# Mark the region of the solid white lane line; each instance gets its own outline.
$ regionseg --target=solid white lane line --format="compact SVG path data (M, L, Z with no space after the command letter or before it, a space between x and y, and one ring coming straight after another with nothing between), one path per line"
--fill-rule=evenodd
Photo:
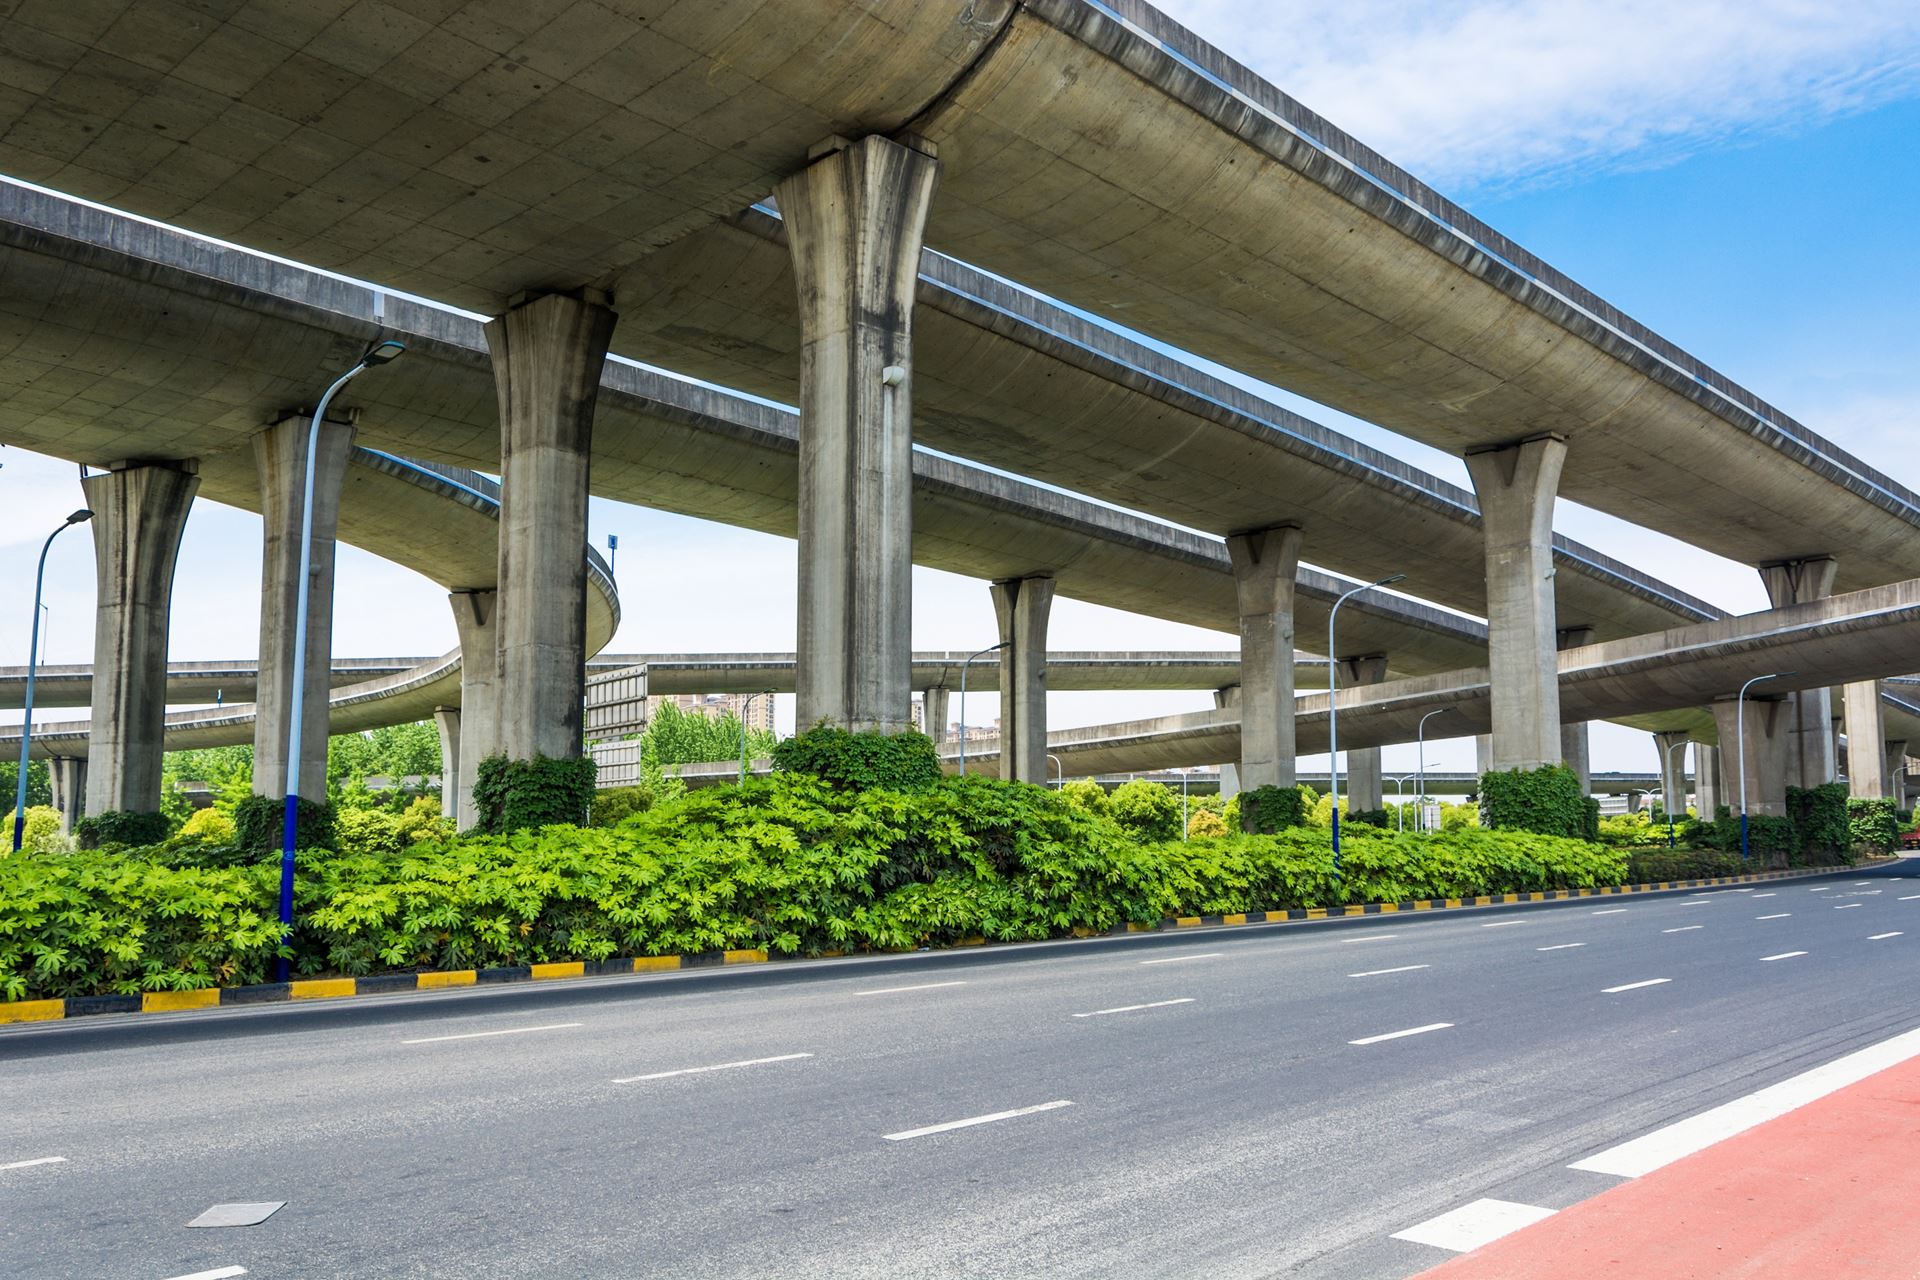
M1777 892L1769 892L1765 893L1756 893L1752 900L1756 900L1778 896Z
M1692 926L1687 926L1671 928L1661 931L1667 934L1704 929L1705 926L1696 925Z
M0 1171L10 1170L66 1162L67 1157L51 1156L17 1161L0 1165Z
M1559 944L1548 946L1544 946L1536 948L1537 951L1545 952L1584 947L1585 943L1574 942L1576 943Z
M1514 920L1509 921L1505 921L1485 923L1480 926L1484 928L1504 927L1515 924L1524 923L1524 921Z
M1597 910L1591 913L1597 916L1602 915L1623 913L1630 909L1627 908L1614 908L1610 909Z
M1915 895L1907 895L1901 896L1898 900L1904 901L1909 900L1913 900L1920 897L1920 893Z
M1117 1007L1088 1012L1071 1014L1075 1018L1086 1018L1169 1006L1195 1002L1196 998L1186 997L1133 1005Z
M403 1040L402 1044L411 1045L519 1034L581 1027L581 1023L571 1022L562 1024L550 1024L538 1026L513 1028L489 1031L454 1034L413 1039Z
M1760 957L1762 962L1768 962L1803 956L1810 954L1806 951L1800 950Z
M1455 1025L1448 1023L1435 1023L1409 1029L1352 1040L1347 1043L1356 1046L1364 1046L1449 1028Z
M1051 1102L883 1135L884 1139L890 1141L902 1141L978 1125L996 1122L1071 1106L1071 1100L1057 1100Z
M1711 905L1710 901L1703 901L1687 900L1680 903L1681 906Z
M1394 1234L1391 1238L1429 1245L1456 1252L1468 1252L1503 1236L1552 1216L1556 1210L1514 1202L1484 1198Z
M801 1059L812 1058L813 1053L795 1053L757 1059L736 1061L712 1065L666 1071L613 1079L611 1083L633 1083L695 1074L699 1074Z
M1851 909L1860 907L1865 904L1855 903L1848 903L1836 905L1833 909Z
M856 996L870 996L968 985L966 980L947 981L858 991L851 993Z
M225 1280L249 1274L246 1268L239 1266L228 1266L215 1269L202 1271L170 1278L172 1280Z
M1809 888L1808 892L1819 892L1832 891L1830 890L1836 886L1820 886Z
M1673 980L1666 978L1657 978L1625 984L1603 989L1602 994L1614 994L1668 983Z
M1767 920L1783 918L1787 918L1791 915L1790 911L1760 916L1755 918L1757 920Z
M1920 1029L1850 1054L1825 1065L1578 1161L1568 1167L1630 1178L1640 1176L1912 1058L1920 1054Z
M1203 953L1199 954L1187 955L1139 961L1144 965L1174 963L1213 958L1219 958L1225 953Z
M1351 973L1346 976L1352 978L1360 978L1421 970L1431 968L1426 964L1418 964L1384 969Z
M1343 939L1343 941L1350 943L1378 941L1396 938L1400 935L1393 933L1384 934L1369 934L1351 938Z
M1869 936L1868 940L1882 940L1899 936L1903 936L1903 931L1894 931Z

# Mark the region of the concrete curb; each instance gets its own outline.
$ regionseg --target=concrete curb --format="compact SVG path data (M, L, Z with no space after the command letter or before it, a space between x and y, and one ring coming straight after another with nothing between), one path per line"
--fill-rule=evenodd
M0 1003L0 1025L69 1020L103 1015L158 1013L446 990L465 987L705 969L770 963L780 967L805 965L808 959L837 959L839 952L812 958L774 959L762 948L675 955L560 962L453 971L414 972L122 995L102 995ZM1761 872L1741 876L1451 898L1170 918L1153 925L1128 924L1109 931L1073 930L1076 939L1294 923L1612 897L1677 890L1732 886L1874 869L1900 860L1892 857L1846 866ZM975 937L940 950L989 946L985 939Z

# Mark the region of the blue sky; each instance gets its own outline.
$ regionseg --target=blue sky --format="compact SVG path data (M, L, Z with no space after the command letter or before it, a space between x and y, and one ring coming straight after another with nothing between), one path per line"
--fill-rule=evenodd
M1920 341L1913 318L1920 266L1913 242L1920 169L1910 158L1920 129L1920 5L1866 1L1842 9L1793 0L1417 4L1402 0L1300 0L1283 8L1257 0L1182 0L1167 6L1177 17L1589 287L1899 481L1920 489ZM597 500L591 512L595 542L617 532L625 621L615 646L624 651L790 649L794 615L794 546L783 540ZM230 657L255 651L259 563L258 518L202 503L186 535L175 598L173 651L180 658ZM456 642L444 601L424 579L358 551L342 549L335 652L351 655L442 652ZM1563 503L1555 527L1736 612L1764 606L1754 572L1642 529ZM10 600L29 600L38 541L79 498L72 466L6 449L0 483L11 514L0 534L0 586ZM993 621L985 584L920 569L913 615L916 647L974 648L991 641ZM1231 637L1062 601L1055 606L1054 648L1231 647ZM91 648L92 551L84 534L65 534L49 562L51 660L87 661ZM1153 695L1054 694L1054 724L1081 724L1211 705L1205 693ZM1458 460L1297 400L1303 411L1462 484ZM1645 735L1596 725L1594 767L1650 769L1654 753ZM0 653L25 660L24 608L0 623ZM1429 746L1435 766L1470 766L1470 743ZM1390 772L1413 768L1412 746L1387 751ZM968 719L991 720L995 700L982 696Z

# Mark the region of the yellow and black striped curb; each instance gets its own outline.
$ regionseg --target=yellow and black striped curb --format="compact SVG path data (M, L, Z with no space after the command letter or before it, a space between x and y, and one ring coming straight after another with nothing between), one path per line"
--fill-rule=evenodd
M689 954L546 963L467 970L398 973L365 977L323 978L219 988L73 997L0 1003L0 1024L54 1021L110 1014L157 1013L459 988L473 986L676 971L764 963L771 959L764 949L737 949ZM1884 859L1853 866L1763 872L1737 876L1582 889L1535 891L1466 897L1167 918L1156 924L1127 924L1105 933L1109 936L1196 928L1284 923L1602 897L1754 883L1864 869L1898 859ZM985 938L971 937L952 945L956 947L986 946ZM1103 931L1076 927L1075 938L1095 937Z

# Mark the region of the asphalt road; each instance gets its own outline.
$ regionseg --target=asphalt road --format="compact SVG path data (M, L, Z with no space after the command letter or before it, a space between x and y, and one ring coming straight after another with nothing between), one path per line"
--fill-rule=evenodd
M1920 1025L1920 864L1735 890L1187 934L873 963L623 979L0 1029L0 1275L155 1280L204 1273L274 1277L1410 1276L1452 1255L1391 1234L1484 1196L1559 1209L1618 1182L1569 1162ZM258 1226L191 1230L183 1224L218 1202L284 1201Z

